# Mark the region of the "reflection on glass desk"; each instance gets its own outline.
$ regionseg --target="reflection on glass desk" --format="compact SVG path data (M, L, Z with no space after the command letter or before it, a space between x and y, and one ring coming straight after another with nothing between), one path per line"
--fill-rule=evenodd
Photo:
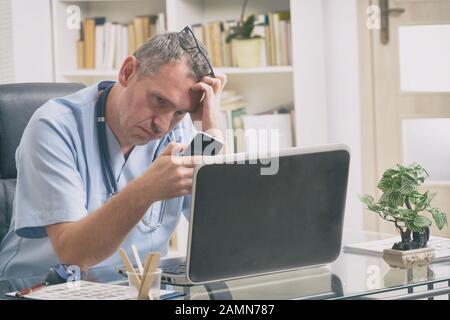
M252 299L259 300L302 299L431 299L450 299L450 262L440 262L424 267L405 270L391 268L379 257L348 253L341 253L338 259L329 265L261 276L203 285L180 287L182 286L169 286L170 289L186 293L177 299L195 300L202 299ZM126 281L121 275L116 273L114 267L102 267L89 269L86 280L128 285ZM5 293L19 290L42 282L44 276L29 278L0 279L0 299L5 299ZM384 239L393 235L368 232L345 230L342 245L367 241Z

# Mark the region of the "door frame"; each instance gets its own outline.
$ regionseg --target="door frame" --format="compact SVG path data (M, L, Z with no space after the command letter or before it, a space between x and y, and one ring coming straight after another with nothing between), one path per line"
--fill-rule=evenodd
M374 70L373 47L373 37L377 35L379 31L374 32L368 29L366 24L367 20L367 15L366 11L368 7L376 2L372 0L357 0L358 34L359 66L360 86L361 134L362 170L363 174L362 179L362 190L364 194L379 194L376 187L378 180L377 174L378 168L376 153L376 126L375 105ZM373 231L379 231L380 227L378 216L372 213L367 209L363 209L363 226L364 230Z

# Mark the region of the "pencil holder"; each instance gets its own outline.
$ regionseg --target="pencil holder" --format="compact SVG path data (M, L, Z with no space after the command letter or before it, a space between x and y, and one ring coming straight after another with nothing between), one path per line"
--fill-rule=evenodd
M153 272L145 273L143 274L136 272L131 273L127 271L128 278L130 299L147 300L159 300L160 298L161 277L162 269L157 269ZM133 281L137 278L142 280L139 282Z

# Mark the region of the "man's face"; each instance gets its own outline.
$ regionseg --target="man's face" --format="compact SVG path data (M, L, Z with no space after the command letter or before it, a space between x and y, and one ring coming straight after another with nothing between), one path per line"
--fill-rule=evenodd
M200 103L201 93L189 89L195 84L194 80L188 77L189 67L181 61L162 66L157 73L146 76L140 79L135 75L124 89L119 97L119 123L120 129L128 144L133 145L142 145L147 143L151 140L158 139L162 137L176 126L184 117L186 113L195 111Z

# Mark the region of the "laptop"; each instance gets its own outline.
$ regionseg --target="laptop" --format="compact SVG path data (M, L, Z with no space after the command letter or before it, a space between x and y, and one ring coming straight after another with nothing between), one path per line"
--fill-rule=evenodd
M189 221L187 256L183 258L170 258L161 260L162 282L179 285L193 285L242 278L329 264L340 255L350 155L348 148L342 144L308 148L291 148L280 151L279 157L260 158L242 154L235 161L218 160L219 163L198 165L194 171L191 210ZM272 167L278 166L277 174L263 175L264 169L268 172L269 162Z

